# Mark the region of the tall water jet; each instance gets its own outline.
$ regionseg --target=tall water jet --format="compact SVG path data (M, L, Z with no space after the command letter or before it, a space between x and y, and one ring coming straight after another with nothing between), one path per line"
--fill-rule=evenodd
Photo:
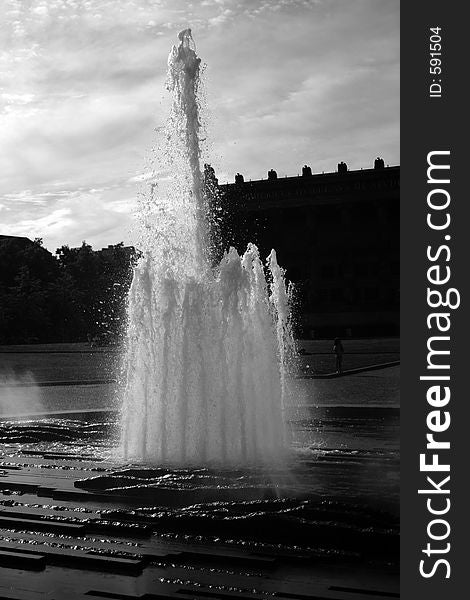
M128 302L128 324L122 416L122 451L126 459L175 464L245 464L276 461L286 453L286 433L283 415L287 359L292 342L288 297L283 270L277 265L275 251L270 253L265 270L256 247L250 244L242 257L231 247L215 268L209 259L210 213L200 167L200 133L198 89L201 66L188 28L179 34L179 45L172 48L169 56L167 88L172 93L172 105L165 133L166 142L164 160L172 176L166 181L151 180L148 192L140 203L141 243L142 255L135 269Z

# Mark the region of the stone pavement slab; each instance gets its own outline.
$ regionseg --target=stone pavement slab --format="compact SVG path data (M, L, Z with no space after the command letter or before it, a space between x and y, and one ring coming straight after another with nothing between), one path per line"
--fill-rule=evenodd
M112 478L117 466L107 460L95 461L89 456L36 450L25 452L8 452L0 463L0 597L14 600L78 598L154 599L243 600L274 597L297 600L369 600L398 597L397 570L383 565L364 564L354 553L338 561L333 554L325 556L304 548L274 547L255 550L253 546L191 535L172 535L162 530L158 520L145 519L121 498L125 492L112 492ZM108 482L100 495L96 483L84 489L81 483L92 477ZM155 498L130 498L134 507L155 504ZM331 511L329 519L337 518Z

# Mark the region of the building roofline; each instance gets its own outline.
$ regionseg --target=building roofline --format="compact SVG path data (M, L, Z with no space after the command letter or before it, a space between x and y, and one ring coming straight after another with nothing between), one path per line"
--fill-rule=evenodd
M360 174L378 174L386 172L396 172L400 170L400 165L392 165L378 169L372 168L349 170L343 172L333 171L318 173L313 173L310 175L300 175L279 177L271 179L267 178L264 178L256 180L246 180L240 183L230 182L219 184L220 187L225 187L240 186L254 184L270 184L275 185L280 182L303 181L307 182L309 181L321 179L325 177L333 177L337 176L344 177L349 177Z

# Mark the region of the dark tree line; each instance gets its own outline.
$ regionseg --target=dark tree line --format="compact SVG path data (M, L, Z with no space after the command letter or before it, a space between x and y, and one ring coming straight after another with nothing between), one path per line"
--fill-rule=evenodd
M135 258L135 252L121 243L96 252L85 241L80 248L60 247L54 256L42 246L42 240L38 239L33 242L25 238L1 237L0 242L0 344L90 341L97 343L117 343L123 333L126 299L132 276L132 265Z

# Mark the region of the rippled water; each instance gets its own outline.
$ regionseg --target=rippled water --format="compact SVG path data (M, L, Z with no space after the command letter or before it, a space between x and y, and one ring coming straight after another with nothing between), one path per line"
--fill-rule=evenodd
M20 457L24 466L53 460L59 470L62 457L88 459L97 466L75 484L76 488L113 497L119 507L127 503L127 507L105 511L103 516L112 520L152 524L161 536L212 541L216 539L252 546L259 551L265 547L304 548L322 555L346 555L367 557L371 560L394 561L398 555L399 470L396 419L371 418L357 419L335 417L326 421L306 417L291 423L294 433L292 450L284 463L275 467L212 468L205 466L190 468L157 468L141 463L125 463L115 458L118 441L118 418L99 415L93 423L81 420L45 419L38 421L8 421L0 423L0 439L3 449L3 463L13 456ZM331 434L342 435L343 447L332 447L321 442ZM313 443L305 443L310 438Z

